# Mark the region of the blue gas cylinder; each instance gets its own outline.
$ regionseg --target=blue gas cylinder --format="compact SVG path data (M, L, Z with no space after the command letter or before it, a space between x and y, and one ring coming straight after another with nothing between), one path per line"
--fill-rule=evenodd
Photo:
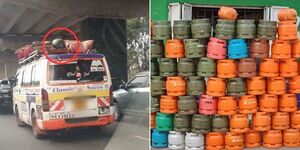
M248 50L247 45L245 41L245 39L231 39L233 40L229 40L228 45L228 58L231 59L235 59L244 58L248 57Z
M155 129L153 129L152 132L151 144L153 147L164 148L162 147L167 147L168 145L168 132L166 131L159 131Z

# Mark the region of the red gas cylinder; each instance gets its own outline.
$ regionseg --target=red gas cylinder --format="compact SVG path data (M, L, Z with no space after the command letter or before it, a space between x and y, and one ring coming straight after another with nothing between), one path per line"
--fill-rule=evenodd
M283 133L283 145L286 147L296 147L300 146L300 133L299 129L286 129L288 130L284 130Z
M257 101L256 96L252 95L244 95L246 96L241 96L238 102L239 109L239 113L244 114L252 114L256 112L257 112Z
M293 77L289 78L289 89L290 91L288 92L293 93L300 93L300 76L295 76L297 77Z
M217 59L226 59L227 53L227 44L226 40L220 39L217 38L211 37L207 47L207 57Z
M281 40L293 40L298 38L298 33L297 35L298 31L297 28L296 21L279 21L278 24L278 39Z
M266 83L264 77L258 76L254 77L251 77L247 79L247 93L250 95L262 95L266 93Z
M268 58L269 56L269 42L270 41L261 39L255 38L251 40L250 48L249 53L250 51L250 57L255 58Z
M284 112L292 112L297 110L297 98L295 94L283 94L285 95L280 95L279 98L279 111Z
M282 134L280 130L271 130L264 132L263 139L263 146L266 148L271 148L273 149L282 147Z
M284 77L272 77L268 79L267 82L267 93L269 94L280 95L285 94L286 90L286 81Z
M292 57L295 58L299 58L300 56L300 39L296 39L298 40L294 40L292 44Z
M223 115L233 115L237 113L237 102L235 97L231 96L227 96L223 97L219 97L218 104L218 114Z
M249 120L247 115L245 114L234 114L236 115L232 115L230 119L230 132L237 133L245 133L249 131Z
M279 72L281 77L293 77L298 75L298 64L295 58L290 58L292 59L288 59L280 60Z
M256 63L254 58L244 58L240 59L237 66L238 74L239 77L251 77L256 76L256 72L257 68L256 67Z
M265 112L256 112L252 117L252 126L253 130L258 131L266 131L271 129L271 115L269 113Z
M263 58L259 64L259 75L265 77L277 77L279 74L279 61L275 59L273 59L265 58L264 60Z
M300 110L296 111L295 111L291 113L291 127L294 128L300 129Z
M278 40L274 40L272 46L272 58L275 59L286 59L291 58L291 46L290 41Z
M259 96L259 110L265 112L277 112L278 110L278 97L275 95L268 94L264 94L264 95Z
M285 112L274 112L276 113L272 113L272 129L279 130L284 130L289 128L290 126L290 120L289 113Z
M207 82L207 87L206 94L212 96L220 97L221 96L225 96L226 87L226 83L225 79L218 78L212 77L210 77Z
M248 131L250 132L245 133L244 137L245 143L245 147L248 148L255 148L261 146L261 136L260 132L252 130Z
M204 114L216 114L217 112L217 98L207 95L202 94L200 97L199 104L199 113Z

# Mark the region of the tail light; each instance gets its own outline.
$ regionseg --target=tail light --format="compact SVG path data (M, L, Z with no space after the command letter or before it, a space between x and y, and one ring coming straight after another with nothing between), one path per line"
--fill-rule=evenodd
M49 111L49 105L48 92L44 89L41 90L42 100L42 105L43 111Z
M109 98L108 96L109 99L108 100L110 104L113 104L113 86L110 86L109 93Z

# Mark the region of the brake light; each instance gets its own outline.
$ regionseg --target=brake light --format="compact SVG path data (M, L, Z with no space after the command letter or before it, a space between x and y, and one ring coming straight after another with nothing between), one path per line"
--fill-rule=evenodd
M42 105L43 111L49 111L49 105L48 92L44 89L41 90L42 100Z
M108 96L109 100L109 103L112 104L113 104L113 88L114 87L110 86L109 93L109 98Z

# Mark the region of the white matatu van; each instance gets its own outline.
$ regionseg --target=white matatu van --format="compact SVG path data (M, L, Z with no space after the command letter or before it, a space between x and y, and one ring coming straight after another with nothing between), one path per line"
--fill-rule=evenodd
M106 61L104 55L100 54L93 54L79 53L76 59L70 63L61 65L52 63L44 57L34 60L23 65L17 70L16 79L13 90L13 106L18 125L22 127L25 123L32 126L34 136L39 138L48 133L48 131L65 129L67 128L87 126L104 126L114 122L114 108L111 96L112 96L112 86L110 72ZM74 54L51 54L53 55L48 55L51 59L64 61L70 59Z

